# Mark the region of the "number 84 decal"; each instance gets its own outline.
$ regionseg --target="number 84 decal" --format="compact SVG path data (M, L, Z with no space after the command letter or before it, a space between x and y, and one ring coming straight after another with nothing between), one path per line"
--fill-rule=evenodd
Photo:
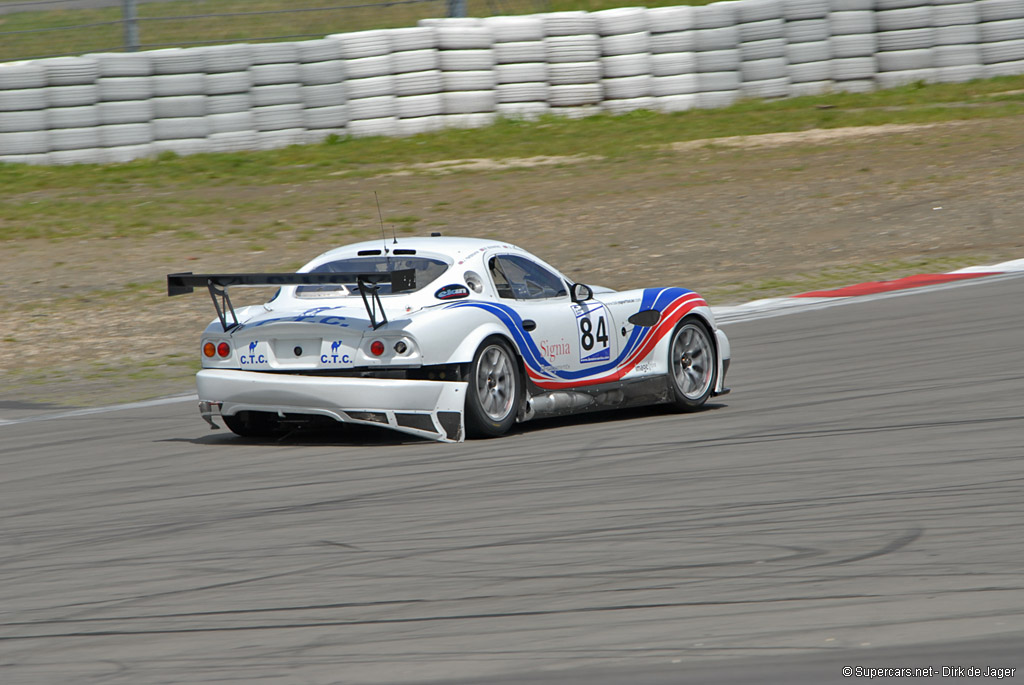
M580 363L589 363L609 361L611 357L608 331L609 327L607 311L603 304L588 306L574 305L580 348Z

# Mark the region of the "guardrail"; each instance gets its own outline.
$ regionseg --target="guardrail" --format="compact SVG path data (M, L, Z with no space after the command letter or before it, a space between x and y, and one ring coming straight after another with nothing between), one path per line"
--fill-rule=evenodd
M547 113L576 116L645 108L667 112L729 105L741 97L774 98L838 90L863 91L915 82L959 82L977 78L1024 73L1024 0L982 0L925 5L899 0L739 0L696 7L623 8L594 12L560 12L522 16L428 19L416 27L335 34L320 40L101 54L0 65L0 161L46 164L117 162L171 151L179 154L269 148L322 140L329 135L408 135L449 127L487 126L500 116L531 117Z
M319 38L329 31L352 31L386 27L413 26L419 19L438 16L463 17L470 11L479 16L547 11L550 0L334 0L300 3L271 0L195 0L21 0L17 2L0 2L0 61L32 59L82 54L86 52L127 51L165 47L182 47L223 43Z

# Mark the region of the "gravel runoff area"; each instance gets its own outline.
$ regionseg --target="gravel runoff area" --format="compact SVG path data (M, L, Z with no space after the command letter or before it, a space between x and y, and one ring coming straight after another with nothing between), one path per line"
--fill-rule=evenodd
M621 288L677 284L700 290L715 305L844 284L833 272L846 267L881 265L877 270L849 271L854 281L901 276L934 265L954 267L1024 257L1024 193L1024 119L1016 117L955 123L773 134L687 143L622 159L591 157L490 162L478 160L427 165L363 178L327 177L312 183L268 188L234 184L161 193L129 186L119 192L146 202L172 202L174 192L229 202L274 196L290 199L274 216L223 213L223 219L195 224L200 238L189 240L160 234L137 238L0 241L0 283L5 299L4 329L0 334L0 409L37 403L79 407L190 391L197 362L197 337L214 312L205 293L168 300L163 291L165 273L291 269L330 247L353 241L352 230L368 236L376 226L375 190L388 215L402 214L413 232L502 238L529 249L578 280ZM253 242L237 224L265 226L278 218L310 226L299 240L294 232ZM336 215L339 198L360 210L347 227L316 227L321 219ZM32 192L38 201L46 202L46 189ZM832 271L831 280L814 277Z

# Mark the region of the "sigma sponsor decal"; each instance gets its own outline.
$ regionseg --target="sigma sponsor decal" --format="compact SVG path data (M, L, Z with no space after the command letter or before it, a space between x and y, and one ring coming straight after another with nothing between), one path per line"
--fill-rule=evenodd
M248 355L244 354L239 354L239 360L241 365L254 364L263 364L267 363L267 357L263 354L255 354L260 342L256 340L252 340L248 346Z
M609 361L611 357L608 332L608 312L603 304L573 305L576 318L580 349L580 362L584 364Z
M449 284L438 289L434 294L435 298L442 300L451 300L464 298L469 296L470 292L466 286L459 284Z
M561 357L567 356L572 354L572 349L570 344L564 338L554 342L545 340L538 343L542 357L546 360L554 362Z
M339 354L339 351L342 349L343 343L342 341L333 341L331 344L331 354L322 354L320 360L322 364L342 364L347 365L352 363L352 358L347 354Z

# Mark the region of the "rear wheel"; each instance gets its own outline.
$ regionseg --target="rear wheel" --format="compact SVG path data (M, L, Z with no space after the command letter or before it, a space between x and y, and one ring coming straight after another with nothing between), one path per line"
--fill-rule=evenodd
M708 328L701 322L693 317L682 321L673 334L669 347L669 372L675 407L685 411L693 410L703 405L710 396L714 388L717 376L717 353Z
M277 415L269 412L243 411L231 416L225 415L221 417L228 428L234 433L242 437L265 438L279 437L286 432Z
M515 422L523 391L515 356L508 344L496 337L485 341L475 353L471 368L465 407L467 433L473 437L497 437L507 432Z

